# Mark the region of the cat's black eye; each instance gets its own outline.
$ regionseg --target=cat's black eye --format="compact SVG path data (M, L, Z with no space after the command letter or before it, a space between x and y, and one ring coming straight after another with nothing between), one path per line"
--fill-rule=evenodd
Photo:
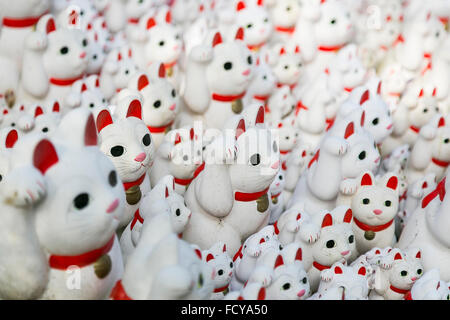
M253 61L252 58L252 56L248 56L247 60L248 64L250 64L251 65Z
M177 211L175 212L176 216L180 216L181 214L181 212L179 208L175 210Z
M289 65L285 65L284 68L285 70L289 69Z
M221 268L218 272L219 277L220 276L223 275L224 272Z
M279 177L280 180L283 180L283 176L281 174Z
M68 53L69 52L69 48L66 46L65 46L60 49L60 53L64 55Z
M334 25L337 21L336 19L333 19L329 22Z
M184 161L187 161L188 160L188 156L186 155L184 155L183 158Z
M408 272L404 270L403 271L402 270L400 274L402 274L400 275L404 277L407 276Z
M283 290L289 290L291 286L290 283L286 283L282 286Z
M418 275L422 274L422 269L418 269L417 272Z
M95 60L97 59L97 55L95 53L93 56L94 61Z
M223 64L225 65L223 66L225 70L229 70L232 69L232 64L231 62L227 62Z
M124 150L123 146L115 146L111 148L110 152L112 156L117 157L121 156L124 152Z
M159 100L155 101L153 105L155 108L159 108L161 106L161 102L162 101Z
M73 203L75 207L76 208L80 210L86 207L89 203L89 195L86 193L81 193L74 198Z
M174 88L171 93L172 97L176 98L174 97L176 97L176 92Z
M197 284L199 288L203 287L204 281L203 275L200 273L199 275Z
M252 28L253 24L252 25L251 23L247 25L247 28Z
M267 80L267 76L265 74L263 77L263 80Z
M364 160L366 157L366 153L367 152L363 151L358 155L358 157L360 160Z
M427 113L428 111L428 109L426 107L424 110L423 108L423 113Z
M305 284L306 284L308 280L305 276L302 280L302 283Z
M0 183L2 180L2 175L0 175Z
M148 134L145 134L142 140L142 141L145 146L149 146L151 142L151 139L150 134L146 133Z
M84 10L81 10L80 13L81 16L85 15L84 14Z
M260 154L255 154L250 157L250 163L254 166L259 165L261 161L261 157Z
M11 124L12 127L15 127L15 123L13 121Z
M164 46L165 42L164 41L160 41L159 44L159 46Z
M335 247L335 242L334 240L330 240L326 242L326 246L327 248L331 248Z
M390 207L391 205L391 201L387 200L386 202L385 200L385 205L386 207Z
M42 132L46 133L47 131L48 133L48 128L46 127L45 126L42 130Z
M114 187L117 183L117 175L116 170L115 172L114 170L110 172L108 176L108 181L110 185Z
M94 108L95 104L94 106L94 103L90 103L89 106L90 108Z
M348 239L349 243L353 243L354 241L354 235L351 235L351 237L350 235Z
M233 262L230 262L230 268L233 268Z
M268 17L267 19L266 17L264 20L265 23L268 23L269 21Z
M372 122L373 125L377 125L379 123L379 119L377 118L375 118Z
M449 143L450 139L449 138L445 138L447 139L444 139L444 143L447 143L445 144Z
M125 70L125 74L128 75L129 74L129 70L127 70L129 69Z
M87 39L83 39L82 43L83 47L86 47L88 44L88 40Z
M362 203L366 205L370 203L370 200L368 198L364 198L362 201Z

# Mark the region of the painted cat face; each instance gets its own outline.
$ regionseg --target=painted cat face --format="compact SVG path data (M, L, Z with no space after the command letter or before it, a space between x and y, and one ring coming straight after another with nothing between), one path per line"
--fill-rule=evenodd
M270 110L278 110L282 116L284 116L295 110L297 103L296 99L292 94L288 86L284 86L276 90L269 99L268 102L268 106Z
M450 161L450 127L445 124L444 118L440 117L439 126L436 130L436 136L432 142L432 154L433 158L435 158L445 162Z
M295 147L297 143L299 138L299 134L298 130L295 125L294 117L288 117L277 123L273 126L278 129L280 153L284 154L290 151Z
M369 225L382 225L392 220L398 212L398 193L399 183L397 175L388 174L377 183L372 174L369 172L362 175L359 188L352 200L352 208L354 216L359 220Z
M191 216L191 211L186 205L183 197L175 192L172 192L167 199L169 205L170 211L171 224L173 229L174 233L179 234L183 232L187 225Z
M264 96L268 95L272 93L275 87L276 83L276 79L272 71L268 65L264 62L257 60L254 70L255 74L249 86L248 91L250 91L256 96Z
M279 56L275 64L272 64L272 70L279 83L290 85L293 85L297 83L300 77L302 68L303 66L299 52L295 48L294 52L287 52L285 48L281 47L275 49Z
M146 125L152 127L159 127L170 124L174 120L178 110L179 98L175 88L163 76L155 79L149 79L144 73L138 76L136 83L131 85L132 86L137 85L133 89L139 90L143 97L143 119Z
M276 278L270 286L267 291L268 296L272 299L289 300L304 300L309 296L310 292L310 288L306 272L303 268L301 264L289 264L287 265L281 265L275 268L274 272Z
M414 254L410 254L397 252L394 257L394 262L390 271L389 272L389 280L391 284L397 288L406 290L410 290L416 280L420 278L423 274L423 266L421 260L420 251L416 250Z
M50 15L42 17L38 24L38 30L45 30L47 33L48 44L43 56L43 61L46 72L49 77L64 79L77 77L81 75L85 72L88 63L87 52L88 41L86 36L82 31L75 29L56 29L54 18Z
M298 1L294 0L281 0L279 1L274 1L273 5L274 6L270 8L270 12L273 23L276 27L280 26L281 27L290 27L295 25L299 16L300 12L300 6Z
M234 268L234 264L226 249L226 245L222 243L218 243L210 249L202 252L202 259L206 262L212 267L215 272L215 276L213 280L215 288L222 288L230 283L232 276Z
M329 213L320 216L323 216L321 232L318 240L312 246L312 251L314 260L321 264L330 266L334 263L343 259L348 259L353 251L355 250L355 243L354 236L351 225L352 215L350 208L345 215L343 220L339 221Z
M112 162L99 151L96 144L97 139L93 117L89 116L83 139L86 146L60 145L54 146L50 141L45 139L39 142L34 151L34 165L46 178L48 196L37 210L36 222L38 235L44 247L53 254L68 255L75 255L95 249L102 243L106 243L113 235L122 216L125 202L125 196L122 184Z
M321 4L321 15L319 20L317 21L315 29L315 34L317 38L317 44L325 46L331 46L342 45L348 42L352 36L353 30L350 13L339 1L326 1Z
M41 132L47 135L52 135L59 124L61 120L60 111L58 102L55 102L53 106L52 110L44 113L43 109L40 106L36 106L34 114L35 119L35 123L33 131L36 132Z
M424 125L428 123L431 119L439 113L439 108L436 100L432 97L422 97L420 93L419 94L420 98L418 100L416 106L409 110L409 117L410 123L418 128L420 128Z
M220 33L216 33L213 42L213 53L214 57L208 66L206 73L210 89L214 93L226 95L232 95L241 93L247 89L252 77L252 68L255 62L254 57L242 41L244 33L240 28L235 39L231 41L223 42Z
M78 81L74 83L72 89L76 92L81 92L81 102L80 107L86 108L92 111L97 110L101 108L106 106L107 102L105 97L100 89L100 83L99 78L96 74L87 78L83 81Z
M284 189L285 182L284 171L280 169L275 177L275 178L271 185L269 190L271 194L272 195L276 195L281 193Z
M245 32L244 42L251 48L254 46L258 47L268 41L272 31L273 26L270 19L268 11L263 7L262 3L259 5L248 5L243 1L239 1L236 6L237 14L237 23L238 27L244 28Z
M113 120L108 110L102 110L97 117L97 129L99 133L100 141L100 148L112 161L115 165L120 178L124 182L137 181L148 169L152 164L154 152L154 147L150 133L141 118L141 107L138 100L134 100L130 104L126 118Z

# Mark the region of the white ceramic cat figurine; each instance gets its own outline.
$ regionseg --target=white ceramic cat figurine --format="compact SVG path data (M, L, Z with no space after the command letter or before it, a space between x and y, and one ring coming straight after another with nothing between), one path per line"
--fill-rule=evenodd
M284 171L280 167L279 171L269 188L268 194L270 198L270 213L269 224L272 224L276 222L281 214L284 210L285 201L283 192L285 184L285 175Z
M102 110L97 116L96 124L99 134L100 148L104 154L108 155L116 166L120 179L124 186L127 202L125 212L120 222L120 227L124 227L131 221L133 216L138 208L141 197L150 191L150 180L148 176L148 171L152 164L155 150L150 133L142 120L142 109L140 100L130 98L125 116L113 119L110 113L107 109Z
M213 246L209 249L202 252L202 258L205 262L211 266L216 273L213 280L214 284L214 289L213 293L210 298L212 300L222 300L228 292L228 288L233 274L234 266L233 262L227 251L226 245L220 242L219 242Z
M450 300L450 291L448 283L445 282L440 279L439 269L431 269L424 274L421 278L416 281L411 289L405 296L405 300Z

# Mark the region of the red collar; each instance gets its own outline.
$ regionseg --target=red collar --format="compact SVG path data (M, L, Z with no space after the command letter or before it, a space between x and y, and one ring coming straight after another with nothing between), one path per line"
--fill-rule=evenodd
M410 129L416 133L419 133L420 129L414 126L410 126Z
M124 182L123 184L125 191L136 185L140 185L144 181L146 174L145 172L138 180L131 182Z
M436 189L426 196L424 198L422 201L422 208L424 208L434 199L439 195L440 200L443 201L444 198L446 193L445 186L446 177L444 177L439 183L436 188Z
M91 264L98 260L102 255L110 251L113 245L115 237L115 233L111 238L103 247L84 253L80 255L72 256L65 256L51 255L49 258L49 266L54 269L65 270L72 265L76 265L81 268Z
M205 166L205 162L203 162L202 165L199 166L196 170L194 174L194 178L195 178L204 170Z
M395 292L400 294L404 294L408 293L409 290L400 289L395 287L392 285L390 285L390 289Z
M292 34L295 32L295 26L289 27L276 26L275 29L276 31L281 32Z
M432 57L432 54L430 53L424 53L424 58L429 59L433 58Z
M299 101L296 106L295 114L297 117L298 113L303 109L306 110L310 109L301 102L303 101Z
M134 227L138 220L142 225L144 222L144 217L143 219L140 215L139 209L137 209L134 215L134 217L130 227L130 230L133 230Z
M83 77L84 76L79 76L79 77L68 79L62 79L54 78L50 78L50 83L59 86L69 86L73 84L75 82L82 79Z
M212 99L216 101L223 102L232 102L239 99L243 98L246 92L244 91L243 93L236 95L228 95L230 96L221 95L213 93L212 95Z
M344 45L339 45L335 46L320 46L319 45L318 50L322 51L327 52L339 51L343 46L344 48Z
M174 181L175 183L183 186L187 186L188 185L193 181L194 177L187 179L182 179L174 177Z
M282 170L286 171L287 170L287 166L286 161L283 161L282 164Z
M280 196L281 192L277 194L271 196L272 199L277 198Z
M138 24L139 22L139 18L129 18L128 21L130 24Z
M235 195L235 200L245 202L255 201L256 200L265 194L267 194L269 188L267 186L267 188L259 192L251 193L236 192Z
M252 51L257 51L264 45L265 45L266 42L261 43L256 45L247 45L248 49Z
M371 226L364 223L353 217L353 220L358 227L364 231L369 231L378 232L382 231L386 229L393 223L394 219L390 220L388 223L381 225L375 226Z
M241 260L243 256L242 251L243 245L241 245L241 246L234 256L233 258L233 262L237 260L237 258L241 258Z
M335 118L329 119L331 118L326 118L325 123L326 121L327 126L326 131L328 131L333 125L335 121Z
M165 69L168 69L176 65L177 63L177 61L175 61L173 62L164 64Z
M407 300L413 300L412 296L411 291L409 291L405 294L404 299Z
M287 154L291 152L291 150L280 150L280 154L284 154L283 155Z
M151 133L164 133L167 128L172 126L172 125L174 121L173 121L168 124L164 126L158 127L147 126L147 127Z
M267 101L265 100L269 99L270 95L261 96L257 95L254 95L254 99L261 101Z
M290 84L277 83L277 88L280 88L284 86L289 86L292 91L297 85L297 83L296 83L289 85Z
M315 261L314 260L313 265L314 267L320 271L322 271L322 270L331 268L331 266L326 266L319 263Z
M228 285L218 288L214 289L214 292L217 293L225 291L227 289L228 289L229 284L226 284Z
M25 17L21 18L5 17L3 19L3 26L13 28L25 28L34 26L39 20L43 15L48 14L48 12L46 12L41 15L36 17Z
M111 292L110 297L113 300L133 300L132 298L128 296L122 284L121 280L119 280L114 287Z
M435 158L433 158L431 159L433 163L439 166L444 168L448 167L450 163L449 162L445 162L437 159Z
M345 91L350 93L351 92L352 92L354 88L346 88L348 87L344 88Z
M407 198L407 190L405 190L405 191L399 198L399 202L403 200L406 200Z

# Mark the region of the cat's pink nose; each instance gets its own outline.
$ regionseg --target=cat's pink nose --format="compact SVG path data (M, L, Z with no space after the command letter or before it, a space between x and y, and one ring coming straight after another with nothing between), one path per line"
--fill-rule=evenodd
M141 153L137 156L136 157L134 160L138 162L141 162L145 160L146 156L147 155L143 152Z
M377 215L380 215L382 212L383 211L379 209L375 209L374 211L373 209L373 213Z
M250 75L250 69L248 69L242 73L245 77L246 76Z
M392 128L393 124L389 124L387 127L387 130L390 130Z
M119 201L120 200L116 199L108 206L110 207L108 207L106 212L108 213L112 213L119 205Z
M380 158L379 156L377 159L376 158L374 162L377 163L379 162Z
M348 255L350 252L348 249L347 251L345 251L341 252L341 255L344 256Z
M417 277L415 277L411 278L412 281L416 281L417 279Z
M86 57L86 52L82 52L80 55L80 58L83 59Z
M273 164L272 164L271 168L274 169L278 169L279 165L279 160L277 161Z
M169 108L171 111L175 110L176 106L176 104L174 104L169 107Z
M303 289L297 293L298 298L299 297L302 297L305 293L306 291Z

